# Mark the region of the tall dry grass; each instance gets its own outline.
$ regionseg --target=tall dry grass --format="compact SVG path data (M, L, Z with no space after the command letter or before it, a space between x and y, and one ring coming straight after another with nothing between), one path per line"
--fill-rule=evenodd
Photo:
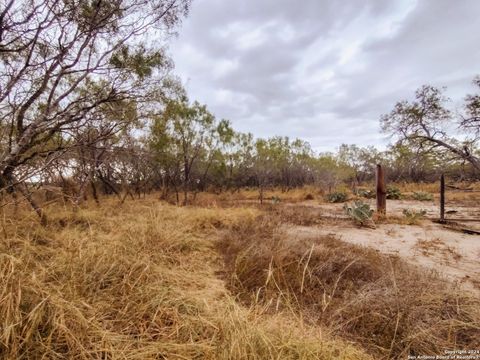
M295 313L311 324L316 324L330 329L337 335L361 345L377 359L405 359L409 355L441 355L445 349L476 349L480 347L480 298L466 292L435 274L408 264L398 258L383 255L373 250L348 244L331 237L322 237L305 240L291 239L283 230L283 222L278 215L268 215L232 226L218 246L223 254L227 269L226 278L230 288L244 304L260 305L272 313L288 310Z
M241 208L223 209L179 208L160 203L154 198L127 202L121 206L113 199L107 200L100 206L89 206L75 213L65 208L53 206L48 209L50 225L43 229L29 213L20 209L15 218L5 207L1 218L0 241L0 358L9 359L369 359L363 352L342 341L328 338L319 327L310 326L287 311L269 315L254 307L245 307L238 304L216 274L224 268L214 245L219 232L249 223L258 216L258 210Z
M225 191L212 191L200 192L194 196L191 194L189 204L198 207L224 207L255 206L260 203L259 188L243 188ZM264 205L272 204L272 197L276 202L287 203L300 203L305 202L322 203L326 203L325 195L329 192L327 188L319 186L307 185L306 186L284 190L280 188L276 187L269 188L264 191ZM473 183L455 183L454 186L461 188L466 188L474 190L473 192L463 191L458 191L447 187L447 200L456 204L461 203L464 205L473 205L480 200L480 182ZM407 182L387 183L388 186L395 187L399 189L404 199L409 200L413 200L413 192L425 192L433 195L437 202L439 197L439 181L431 183L417 183ZM353 192L351 187L346 184L341 184L329 190L334 191L338 191L346 193L350 199L362 199ZM357 188L374 190L375 186L374 181L360 184ZM170 193L168 200L171 204L175 204L175 197L173 193Z
M260 193L258 188L243 188L234 190L219 192L204 192L198 193L195 200L191 204L203 206L224 206L237 203L246 204L258 204L260 201ZM264 190L264 203L266 204L271 203L272 197L282 202L296 203L308 200L312 200L323 201L324 190L316 186L307 185L307 186L300 187L289 189L283 189L276 187L268 188Z

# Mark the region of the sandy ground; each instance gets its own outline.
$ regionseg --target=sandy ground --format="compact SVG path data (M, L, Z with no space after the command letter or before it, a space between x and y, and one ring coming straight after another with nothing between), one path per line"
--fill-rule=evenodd
M391 215L402 216L403 209L417 210L415 211L426 210L426 217L431 218L439 218L439 205L437 201L424 201L426 202L411 200L387 200L387 213ZM470 218L479 219L480 223L480 206L467 206L457 202L446 205L446 217L453 220L456 218ZM335 215L333 214L343 215L343 204L319 203L313 200L314 201L305 201L300 203L292 204L294 206L302 205L303 206L312 207L324 210L326 214ZM375 208L375 199L362 199L363 202L369 203L372 208Z
M413 264L423 266L436 271L448 278L459 283L464 287L480 294L480 235L470 235L445 228L441 225L425 219L421 225L377 224L375 229L357 227L349 221L342 220L339 224L316 226L297 226L289 227L288 231L292 237L300 238L313 237L325 235L333 235L344 241L359 245L372 247L383 253L398 255ZM447 202L446 209L446 218L452 220L463 218L478 219L477 222L457 222L471 229L480 230L480 207L476 198L472 197L465 199ZM439 219L439 205L437 199L433 201L397 200L387 200L387 215L402 218L404 209L419 211L426 210L426 219ZM319 203L316 199L293 203L285 203L284 206L303 207L310 207L326 218L334 218L345 219L343 204ZM363 200L375 208L375 199Z
M480 292L480 235L469 235L443 228L441 225L426 221L421 225L380 224L376 229L360 228L354 226L336 225L316 227L295 226L287 229L293 238L305 238L326 235L333 235L344 241L359 245L372 247L385 254L395 254L416 265L425 266L438 272L454 281L458 281L466 288L476 292Z

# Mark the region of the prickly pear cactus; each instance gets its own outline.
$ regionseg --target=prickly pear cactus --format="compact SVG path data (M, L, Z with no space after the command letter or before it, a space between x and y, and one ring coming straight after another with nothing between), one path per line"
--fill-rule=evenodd
M370 207L370 205L360 200L356 201L350 206L347 204L344 205L344 212L356 223L362 226L374 226L373 222L372 217L374 211Z

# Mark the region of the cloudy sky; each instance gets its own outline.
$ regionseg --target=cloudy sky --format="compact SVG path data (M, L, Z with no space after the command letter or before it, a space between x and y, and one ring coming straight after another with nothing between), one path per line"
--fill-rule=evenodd
M391 110L396 101L406 98L411 98L416 88L423 84L448 87L447 95L452 98L452 107L459 106L462 97L472 90L471 79L480 72L480 0L339 0L194 0L190 15L184 22L179 35L172 43L170 50L176 65L176 73L181 77L192 99L205 103L217 117L230 119L236 129L262 137L277 135L301 138L310 142L317 151L334 150L342 143L355 143L361 145L384 145L389 141L379 130L379 116Z

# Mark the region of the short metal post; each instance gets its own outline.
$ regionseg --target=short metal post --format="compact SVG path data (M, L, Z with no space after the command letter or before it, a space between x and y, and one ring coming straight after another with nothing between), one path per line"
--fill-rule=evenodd
M376 177L376 195L377 209L377 213L383 216L387 215L386 214L386 192L385 179L384 172L382 167L379 163L377 166Z
M445 222L445 179L444 174L441 175L440 184L440 222Z

